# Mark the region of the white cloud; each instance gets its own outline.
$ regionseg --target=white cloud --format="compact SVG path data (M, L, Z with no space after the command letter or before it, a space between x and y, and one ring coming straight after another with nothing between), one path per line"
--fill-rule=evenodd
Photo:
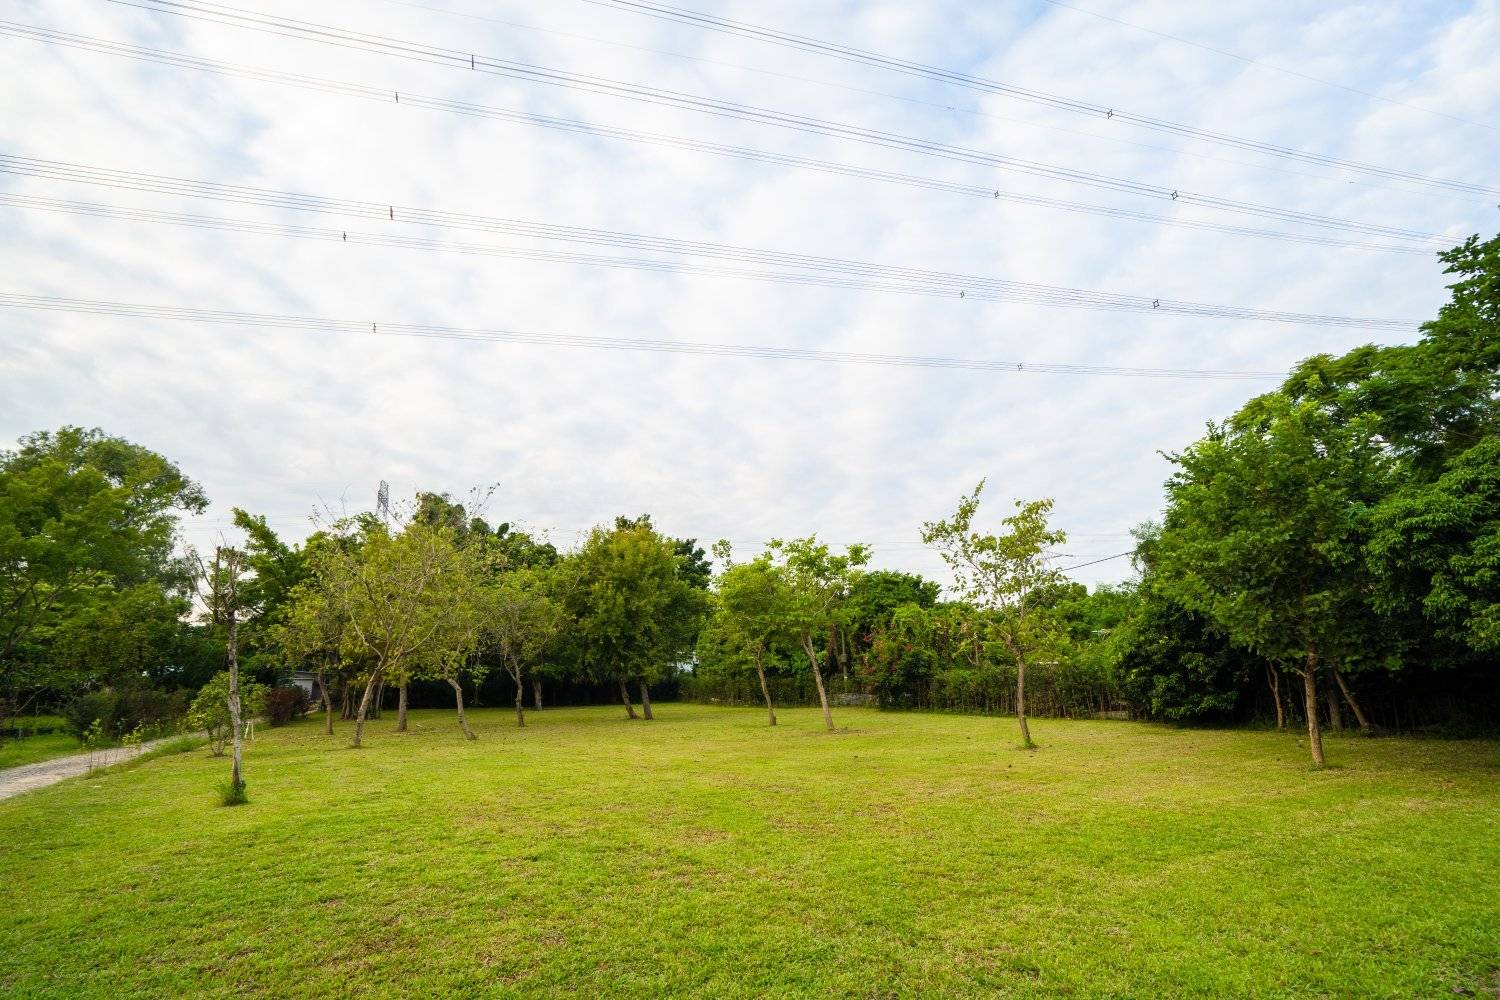
M555 541L618 513L650 511L665 530L745 542L817 531L832 540L874 540L880 563L937 573L940 563L917 545L917 530L985 475L996 518L1010 497L1054 496L1079 557L1123 551L1127 527L1156 513L1167 467L1156 451L1181 447L1253 392L1253 385L853 367L292 332L4 310L0 438L66 423L96 424L165 452L206 485L216 508L191 534L206 539L238 504L296 535L317 502L369 504L382 477L399 493L501 481L491 516L553 530ZM1262 241L1064 213L282 88L0 38L11 83L0 95L5 152L261 187L837 256L1093 289L1298 311L1424 318L1443 300L1443 279L1433 259ZM1375 338L1361 331L986 304L175 229L0 208L0 284L8 291L331 317L844 350L1184 368L1270 369ZM1449 195L1174 138L584 5L427 3L546 29L550 34L398 3L261 1L264 10L1243 199L1453 235L1495 228L1493 199ZM1424 173L1489 182L1500 134L1282 74L1065 10L1018 5L737 3L716 12L1208 128ZM109 5L13 3L10 19L295 72L1051 195L1167 213L1169 206L706 116L306 44ZM1492 0L1463 9L1271 3L1244 9L1093 0L1101 12L1422 107L1483 121L1500 121L1500 14ZM327 225L317 217L5 177L4 191L307 225ZM1091 582L1126 572L1117 561L1079 572Z

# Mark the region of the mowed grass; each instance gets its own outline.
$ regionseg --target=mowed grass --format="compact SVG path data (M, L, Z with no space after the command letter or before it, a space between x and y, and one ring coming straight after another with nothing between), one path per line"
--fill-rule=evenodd
M1387 997L1490 996L1500 983L1500 743L1332 739L1330 770L1313 772L1294 737L1266 732L1184 730L1130 723L1035 720L1038 753L1017 750L1014 720L841 709L839 734L822 733L815 711L787 710L774 731L757 711L667 704L654 722L627 722L618 708L545 710L518 732L505 709L473 712L480 741L464 743L450 712L417 711L410 734L393 734L391 716L370 725L365 750L348 750L348 726L330 739L314 721L259 733L246 758L250 805L223 809L215 800L228 763L198 750L63 784L0 803L0 989L5 997L397 997Z
M83 752L83 747L78 739L66 732L53 732L16 738L12 735L0 739L0 769L14 767Z

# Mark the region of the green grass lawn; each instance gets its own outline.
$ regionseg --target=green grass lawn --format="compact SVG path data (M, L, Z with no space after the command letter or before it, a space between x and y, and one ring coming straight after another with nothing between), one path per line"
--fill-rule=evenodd
M411 734L393 734L391 716L372 724L361 752L311 722L260 732L247 755L248 807L215 804L228 762L195 750L0 801L0 991L6 997L254 996L583 997L1432 997L1495 994L1500 977L1500 743L1331 739L1329 771L1313 772L1294 737L1266 732L1181 730L1132 723L1033 721L1040 752L1017 751L1014 720L838 710L841 733L824 734L813 710L787 710L772 731L759 711L661 704L656 722L627 722L618 708L546 710L519 732L504 709L473 712L480 741L464 743L450 712L415 712Z
M0 738L0 769L38 762L56 757L83 752L82 746L78 739L66 732L54 732L28 736L18 739L12 734Z

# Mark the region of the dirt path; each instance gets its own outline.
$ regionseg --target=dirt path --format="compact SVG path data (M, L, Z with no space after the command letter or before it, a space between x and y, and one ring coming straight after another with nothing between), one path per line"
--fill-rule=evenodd
M113 747L97 751L56 758L31 764L0 770L0 801L36 788L45 787L70 777L86 774L91 770L131 759L166 742L180 738L175 736L146 742L136 746Z

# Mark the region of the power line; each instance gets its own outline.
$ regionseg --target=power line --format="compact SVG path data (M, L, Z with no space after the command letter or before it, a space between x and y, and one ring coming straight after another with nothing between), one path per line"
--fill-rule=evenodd
M1204 153L1179 146L1170 146L1072 128L1037 120L1004 115L970 106L965 106L774 70L687 53L653 47L511 20L404 0L382 0L391 5L485 23L583 41L626 50L646 53L852 93L889 99L907 104L1085 138L1121 145L1170 153L1177 156L1268 171L1330 183L1413 193L1410 188L1395 188L1368 180L1358 180ZM1469 196L1434 189L1425 193L1471 200Z
M320 229L12 195L0 194L0 205L86 216L149 222L203 230L239 232L346 244L387 246L468 256L489 256L567 264L720 277L774 283L896 293L991 302L1008 302L1103 311L1160 314L1410 332L1416 322L1267 310L1103 292L831 258L537 224L517 227L519 234L544 239L572 240L659 252L734 260L786 269L773 271L687 263L671 259L609 256L524 247L455 242L340 229Z
M713 31L926 79L979 92L995 94L1055 109L1135 126L1248 151L1364 173L1373 176L1487 196L1500 195L1500 188L1453 180L1324 155L1279 144L1242 137L1130 112L1119 108L1044 92L828 41L686 9L642 0L579 0L595 6L617 9ZM147 0L160 5L191 6L168 0Z
M1235 52L1206 44L1109 15L1079 7L1061 0L1042 0L1052 6L1069 10L1155 36L1233 59L1242 63L1348 92L1394 106L1410 109L1459 123L1496 131L1497 126L1399 100L1245 56Z
M1061 572L1068 572L1077 569L1095 565L1136 554L1134 549L1130 551L1121 553L1081 563L1076 563L1068 566L1058 567Z
M756 149L487 106L405 92L399 106L505 121L651 145L663 146L895 184L1108 217L1256 237L1371 249L1405 250L1401 248L1337 241L1322 237L1246 228L1204 221L1163 217L1118 208L1015 193L940 179ZM294 74L1 21L0 34L185 69L392 104L393 89ZM1242 212L1305 225L1439 245L1453 242L1450 237L1413 230L1379 226L1271 207L1261 211ZM1198 195L1169 192L1176 195L1175 204L1197 204Z
M1131 221L1334 248L1409 254L1430 254L1449 239L1431 235L1427 246L1349 241L1321 235L1249 228L1208 221L1161 216L1108 206L1008 192L900 174L854 168L829 162L766 154L772 162L799 168L849 174L860 178L907 184L1020 204ZM0 172L47 179L125 189L298 209L309 201L309 196L106 168L0 153ZM705 148L696 145L685 148L757 159L761 151L728 147ZM473 223L477 217L450 215L444 224L454 228L486 228ZM661 137L624 132L610 137L649 142ZM334 212L329 199L316 199L324 211ZM598 128L577 121L570 124L586 131ZM425 99L409 94L406 105ZM381 90L375 97L385 103L387 91ZM386 205L376 205L380 217L385 214ZM555 120L527 122L551 126ZM339 199L342 207L354 203Z
M1283 378L1284 372L1138 368L896 355L648 339L536 333L501 329L480 329L424 324L405 324L167 306L5 292L0 292L0 307L144 319L345 334L363 334L579 348L880 366L1003 372L1188 379L1263 380Z
M170 0L110 0L114 3L356 51L371 52L428 64L485 73L729 119L744 121L948 160L1004 169L1057 181L1235 213L1398 238L1433 239L1435 234L1351 221L1189 191L1169 186L1132 180L790 113L514 61L284 18L240 12L220 5L175 3Z

